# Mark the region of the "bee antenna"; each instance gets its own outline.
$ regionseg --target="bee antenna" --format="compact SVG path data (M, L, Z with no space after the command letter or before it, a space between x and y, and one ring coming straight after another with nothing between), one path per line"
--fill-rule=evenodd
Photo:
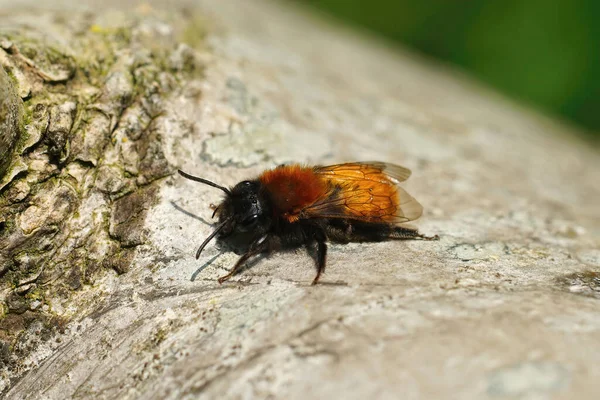
M230 217L217 226L217 227L204 241L200 246L198 249L196 253L196 259L198 259L201 253L208 243L222 230L227 223L231 221L233 217Z
M206 184L213 187L217 188L223 191L228 195L231 195L231 191L228 189L215 183L205 179L188 174L178 169L178 173L182 176L190 180Z

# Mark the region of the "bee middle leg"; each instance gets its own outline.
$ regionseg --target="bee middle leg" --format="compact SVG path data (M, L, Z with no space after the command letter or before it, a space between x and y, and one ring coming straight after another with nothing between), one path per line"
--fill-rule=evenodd
M313 239L316 244L316 255L315 259L317 270L317 274L310 285L316 285L318 282L321 275L325 270L327 250L326 237L325 233L321 230L317 230L313 236Z

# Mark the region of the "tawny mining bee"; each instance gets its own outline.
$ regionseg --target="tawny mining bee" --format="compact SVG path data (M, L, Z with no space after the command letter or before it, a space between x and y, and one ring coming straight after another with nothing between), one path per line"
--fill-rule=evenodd
M438 236L429 237L421 234L415 229L397 225L420 218L423 207L399 185L411 175L411 170L397 165L380 162L355 162L328 166L284 165L264 172L255 179L243 181L229 189L204 179L179 171L183 177L221 189L225 194L225 198L215 209L213 216L218 215L218 223L215 229L200 246L196 254L197 259L205 247L215 236L221 241L233 247L241 248L243 253L230 272L217 280L222 283L239 271L246 261L255 256L283 249L291 249L303 246L316 246L315 258L317 273L311 284L317 283L326 266L327 241L340 243L411 239L437 240Z

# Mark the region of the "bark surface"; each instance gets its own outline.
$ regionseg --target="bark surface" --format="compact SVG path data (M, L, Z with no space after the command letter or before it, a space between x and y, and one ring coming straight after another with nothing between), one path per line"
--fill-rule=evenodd
M259 0L103 2L74 6L68 1L0 1L0 394L9 399L136 398L424 398L512 398L595 399L600 388L600 157L598 149L580 141L571 128L526 111L445 68L343 29L287 4ZM315 266L304 250L264 258L223 286L215 282L238 257L209 245L198 262L194 251L211 230L209 204L219 202L220 192L173 175L177 168L229 186L283 162L327 163L372 159L398 163L414 170L406 189L425 206L424 216L415 223L423 233L441 235L438 242L411 241L331 246L322 285L310 286Z

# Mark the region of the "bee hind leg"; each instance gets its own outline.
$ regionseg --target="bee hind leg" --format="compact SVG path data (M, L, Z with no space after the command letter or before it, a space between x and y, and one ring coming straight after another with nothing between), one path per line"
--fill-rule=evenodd
M439 235L430 236L424 235L418 232L418 230L416 229L409 228L396 226L392 231L389 236L390 238L395 239L409 239L407 240L414 239L418 239L430 241L439 240Z

